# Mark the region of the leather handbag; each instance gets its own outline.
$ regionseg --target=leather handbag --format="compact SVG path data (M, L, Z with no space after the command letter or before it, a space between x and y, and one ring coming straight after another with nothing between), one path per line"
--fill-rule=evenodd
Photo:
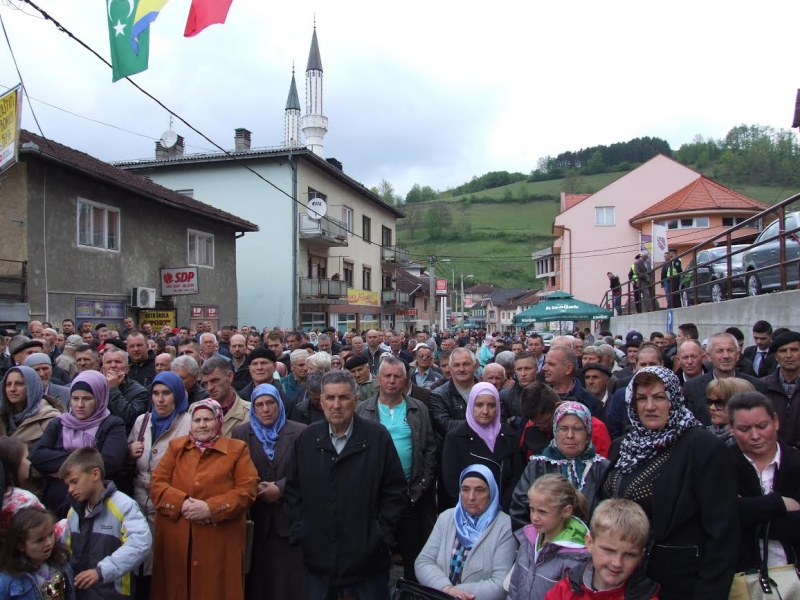
M728 600L787 600L800 598L800 570L797 566L797 557L795 556L795 563L777 567L768 567L768 560L769 524L768 522L763 538L763 551L764 555L760 568L753 570L735 574Z
M397 582L392 600L453 600L453 597L439 590L421 585L421 584L406 580L401 578Z

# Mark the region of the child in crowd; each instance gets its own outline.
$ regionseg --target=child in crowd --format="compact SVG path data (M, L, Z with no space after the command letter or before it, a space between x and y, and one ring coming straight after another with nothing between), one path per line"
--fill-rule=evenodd
M115 600L133 596L131 573L145 560L150 550L152 542L149 526L137 503L132 499L118 490L112 482L104 482L105 469L102 456L95 448L83 448L73 452L60 467L59 476L67 485L72 504L68 516L67 544L73 554L70 563L75 573L75 584L78 600Z
M600 503L594 512L586 539L586 546L591 555L591 561L579 567L574 568L546 595L546 600L657 600L658 584L649 579L639 567L648 539L650 527L646 514L640 506L633 501L622 499L612 499Z
M516 563L511 572L508 593L509 600L543 600L545 596L562 577L567 569L583 567L591 558L584 545L588 529L584 522L587 514L587 501L569 482L562 474L548 474L540 477L534 482L528 493L531 523L515 533L520 545Z
M0 491L2 495L2 508L0 512L0 540L6 532L14 515L23 508L34 506L43 508L37 497L32 493L22 487L30 477L30 464L27 446L16 438L4 437L0 439Z
M43 508L32 506L20 509L12 518L8 528L4 545L0 554L0 598L13 598L19 600L30 600L54 598L60 600L75 600L75 591L73 583L73 575L69 565L69 552L66 546L57 540L54 530L55 524L55 517Z

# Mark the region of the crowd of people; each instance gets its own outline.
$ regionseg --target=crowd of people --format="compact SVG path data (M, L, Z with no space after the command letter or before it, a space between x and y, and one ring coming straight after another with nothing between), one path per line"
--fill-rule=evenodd
M492 334L480 330L409 333L392 331L312 331L200 326L158 331L127 319L122 332L64 321L59 334L48 323L30 322L27 334L0 336L0 485L4 494L0 522L0 597L38 598L243 599L377 600L390 597L392 568L402 569L405 580L463 600L660 599L726 600L738 572L797 563L800 537L800 333L757 321L747 333L732 327L701 340L695 324L681 324L674 333L628 331L624 336L586 329L546 341L540 333Z

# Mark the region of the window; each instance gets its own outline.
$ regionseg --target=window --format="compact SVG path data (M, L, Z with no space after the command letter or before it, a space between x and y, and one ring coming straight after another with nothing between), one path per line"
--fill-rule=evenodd
M80 199L78 199L78 245L116 251L120 250L120 214L118 209Z
M387 247L392 246L392 230L386 226L382 226L382 245Z
M708 228L710 224L708 217L698 217L694 218L685 218L677 220L671 220L666 222L662 222L659 224L666 225L669 230L683 229L704 228Z
M354 287L354 265L351 263L345 262L343 267L344 275L344 279L347 283L348 287Z
M367 291L371 290L371 268L367 267L363 267L362 274L362 289Z
M302 327L303 331L310 331L313 329L324 329L327 325L325 319L325 313L315 313L301 313Z
M722 217L722 223L723 227L732 227L740 224L747 220L750 217ZM758 219L749 223L745 227L761 229L760 223L762 219Z
M382 290L393 290L392 277L391 273L384 272L382 275Z
M214 267L214 235L194 230L188 230L188 264L191 266Z
M347 231L349 235L352 235L353 231L354 224L353 220L353 210L346 206L342 206L342 220L344 223Z
M615 207L595 207L595 213L596 217L595 222L596 226L611 226L615 225Z
M190 197L188 198L192 198L194 197L194 193L193 189L178 189L180 190L175 190L176 192L184 195Z
M362 216L362 237L365 242L371 242L371 219L366 216Z

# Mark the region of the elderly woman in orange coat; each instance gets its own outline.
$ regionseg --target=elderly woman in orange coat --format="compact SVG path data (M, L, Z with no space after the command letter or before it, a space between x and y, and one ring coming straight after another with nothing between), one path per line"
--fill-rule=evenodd
M197 402L190 407L191 422L189 435L173 439L151 478L151 494L156 510L153 574L151 600L242 600L244 596L244 572L246 537L246 513L255 500L259 478L245 442L222 436L222 410L216 401L208 399Z

